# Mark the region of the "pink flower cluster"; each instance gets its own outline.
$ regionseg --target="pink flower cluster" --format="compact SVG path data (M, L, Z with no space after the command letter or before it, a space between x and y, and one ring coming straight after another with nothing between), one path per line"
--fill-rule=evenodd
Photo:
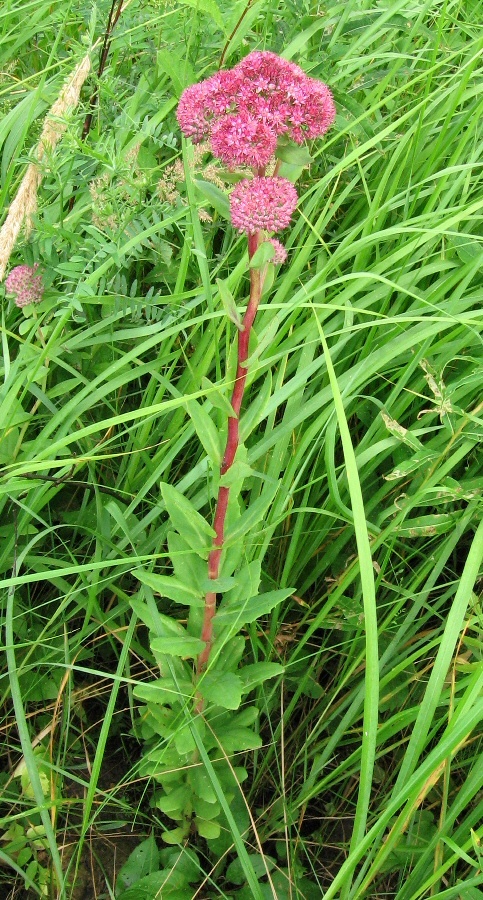
M36 274L39 264L35 263L32 267L25 265L17 266L10 272L5 281L5 286L7 293L16 294L15 303L19 308L24 307L32 303L36 303L42 300L44 288L41 274Z
M299 199L294 185L289 181L280 177L257 177L250 180L244 179L237 184L230 195L230 208L232 224L238 230L250 234L254 234L258 231L278 232L287 227Z
M213 153L229 166L246 164L258 167L266 165L275 150L277 137L285 134L300 145L306 138L321 137L328 129L335 119L335 108L331 93L327 86L318 80L308 77L300 67L271 52L253 51L232 69L221 71L200 83L188 87L181 96L177 113L181 130L195 142L210 139Z

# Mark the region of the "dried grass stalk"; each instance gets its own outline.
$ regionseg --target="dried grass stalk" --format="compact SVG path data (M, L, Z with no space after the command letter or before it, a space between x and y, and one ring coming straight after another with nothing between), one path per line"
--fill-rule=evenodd
M23 224L24 224L27 237L32 227L31 218L37 207L37 191L42 179L42 174L37 162L32 162L28 166L17 193L10 206L9 211L0 232L0 281L3 280L10 257ZM33 153L36 160L40 163L45 155L54 148L67 128L66 115L77 106L82 87L91 69L90 57L87 53L69 78L46 116L38 143Z

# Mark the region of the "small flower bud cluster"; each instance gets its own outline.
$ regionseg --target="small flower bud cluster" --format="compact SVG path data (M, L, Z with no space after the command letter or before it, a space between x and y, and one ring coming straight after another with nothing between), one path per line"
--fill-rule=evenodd
M232 224L238 231L254 234L260 230L271 232L278 232L287 227L297 203L298 197L294 185L286 179L279 177L257 177L250 180L246 179L239 182L232 191L230 198L230 208Z
M38 262L31 267L27 265L17 266L10 272L5 281L5 287L7 292L16 295L15 304L21 308L33 303L37 303L42 300L44 288L41 274L36 274L38 267Z
M287 258L287 252L285 248L281 243L281 242L274 238L270 238L270 243L274 250L274 255L272 259L273 264L280 264L285 262Z
M253 51L232 69L221 71L207 79L186 89L181 96L177 112L178 121L183 132L195 142L208 141L213 154L229 167L249 166L254 170L255 178L242 180L232 191L230 202L232 223L238 230L253 234L259 231L277 232L287 227L297 202L297 194L292 184L281 177L264 177L265 168L275 156L278 138L284 135L300 145L306 138L322 137L335 120L335 109L331 92L325 84L307 76L300 67L271 52ZM279 250L274 259L282 262Z

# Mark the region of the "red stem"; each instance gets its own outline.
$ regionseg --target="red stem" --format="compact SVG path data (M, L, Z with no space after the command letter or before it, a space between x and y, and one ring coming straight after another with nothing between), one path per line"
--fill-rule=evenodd
M237 368L231 403L234 413L228 420L228 432L225 450L219 473L223 476L233 464L239 444L239 429L240 413L245 389L247 374L246 362L248 358L249 343L251 331L256 315L261 297L262 281L260 269L250 268L250 297L238 337ZM219 577L221 556L224 544L224 531L230 491L230 487L220 486L213 525L215 533L211 550L208 559L208 579L215 582ZM213 638L213 619L216 612L216 590L206 592L203 624L201 638L205 643L205 647L199 655L197 662L197 674L200 675L206 667L210 656ZM248 236L248 255L251 260L260 243L260 232ZM203 706L201 698L198 702L198 712L202 711Z

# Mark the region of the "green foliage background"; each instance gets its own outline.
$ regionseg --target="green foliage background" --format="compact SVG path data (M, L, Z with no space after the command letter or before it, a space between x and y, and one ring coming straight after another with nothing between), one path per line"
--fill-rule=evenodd
M285 240L290 256L261 305L244 430L249 462L264 476L247 482L246 508L258 499L264 484L280 482L263 522L244 543L245 558L262 562L264 591L296 587L293 596L244 632L246 662L279 661L286 671L256 698L263 711L263 749L242 757L250 774L222 849L150 850L145 900L158 895L163 871L163 897L204 897L447 898L481 898L483 661L481 652L482 468L482 118L481 9L477 0L318 3L311 0L170 3L134 0L121 10L103 76L89 80L62 140L45 163L33 233L18 243L10 264L40 262L48 289L35 315L3 300L0 406L0 558L4 660L1 685L3 754L0 877L13 898L23 891L71 898L84 877L87 838L126 827L141 841L153 833L158 843L168 821L150 802L154 786L138 773L142 752L133 687L151 678L156 663L131 606L139 569L166 570L168 523L159 485L167 482L186 495L208 519L211 471L208 449L198 439L186 401L198 398L219 432L224 426L227 394L223 374L236 328L227 318L217 279L225 279L240 309L248 292L244 242L224 219L226 208L205 167L181 141L174 113L181 89L225 64L256 48L280 52L332 87L338 110L336 127L312 148L316 161L301 174L299 208ZM7 0L0 12L1 204L5 211L15 195L48 111L73 68L91 47L95 71L109 4ZM116 890L113 863L102 861L104 892ZM90 133L81 139L92 91L99 90ZM180 617L177 606L165 600L162 613ZM182 180L172 167L179 157L185 165Z

